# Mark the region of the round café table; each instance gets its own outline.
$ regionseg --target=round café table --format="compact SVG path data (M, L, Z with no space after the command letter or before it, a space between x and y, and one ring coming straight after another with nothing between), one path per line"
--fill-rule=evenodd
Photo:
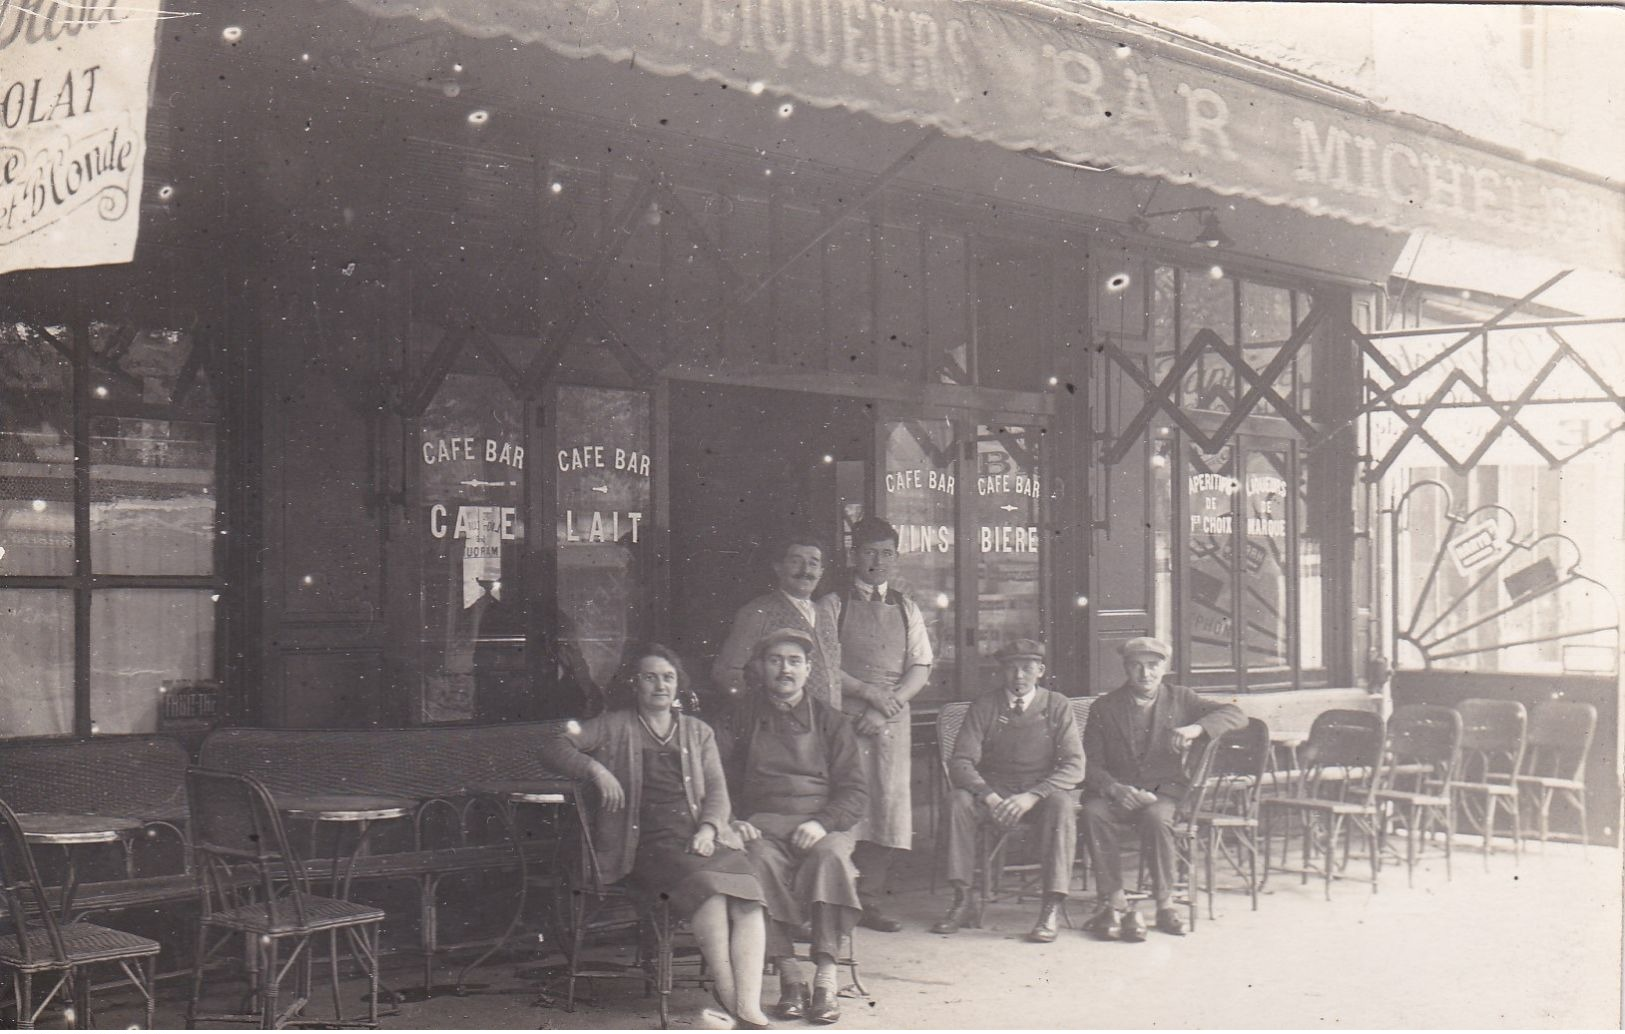
M304 796L279 796L276 801L278 809L286 818L310 823L311 852L318 850L318 829L327 826L334 829L330 897L348 901L356 861L365 851L373 824L380 821L410 817L416 809L416 802L406 798L353 794L328 794ZM339 966L335 932L330 934L330 960L335 1016L342 1023L338 973ZM347 934L356 953L364 953L355 931L346 929ZM343 850L346 832L354 830L354 843L347 856ZM400 996L380 983L380 992L398 1000ZM377 967L379 960L371 957L367 964Z
M128 817L79 814L46 813L26 813L16 816L25 838L31 844L48 844L63 847L65 868L60 907L61 922L68 922L78 882L76 848L88 845L118 843L123 846L127 873L132 864L129 838L143 828L143 820Z
M573 782L565 777L485 784L470 791L474 798L492 805L515 851L518 871L518 890L514 912L503 932L482 954L464 966L458 975L456 985L459 990L466 987L466 977L508 942L523 920L531 882L529 865L524 848L526 840L518 828L518 811L523 808L571 809L582 836L590 837L589 827ZM561 871L562 828L558 821L563 817L554 812L555 832L553 865L549 867L555 873ZM563 897L561 892L553 910L555 943L563 945L564 941L557 927L557 916Z

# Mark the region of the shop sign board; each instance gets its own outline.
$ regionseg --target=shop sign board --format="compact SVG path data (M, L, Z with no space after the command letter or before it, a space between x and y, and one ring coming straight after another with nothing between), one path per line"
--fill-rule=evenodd
M130 0L0 0L0 274L16 270L89 266L131 261L137 239L150 87L160 3L131 4Z
M1026 0L698 0L680 5L664 0L350 0L373 13L444 21L474 36L508 35L571 56L597 55L662 75L688 75L757 93L771 91L822 107L841 106L891 121L909 121L961 136L1269 203L1397 231L1426 229L1610 271L1621 269L1625 214L1618 192L1582 174L1534 165L1517 155L1330 90L1244 80L1213 58L1181 53L1129 28L1102 29L1055 7Z

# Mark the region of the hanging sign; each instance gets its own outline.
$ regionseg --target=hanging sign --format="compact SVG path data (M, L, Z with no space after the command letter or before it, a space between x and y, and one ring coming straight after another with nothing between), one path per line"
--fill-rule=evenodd
M155 0L133 7L128 0L0 0L0 273L23 269L77 267L131 261L137 239L150 83L160 3Z

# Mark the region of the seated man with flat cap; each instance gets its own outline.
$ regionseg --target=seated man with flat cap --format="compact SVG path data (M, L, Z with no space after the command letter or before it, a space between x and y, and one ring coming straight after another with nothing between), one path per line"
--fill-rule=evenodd
M856 843L850 831L868 813L868 787L855 734L843 713L806 691L815 643L807 631L781 627L757 639L744 672L751 690L739 699L723 739L727 779L738 820L734 822L764 893L768 915L766 957L776 961L781 983L781 1000L775 1010L780 1017L828 1024L839 1019L835 970L841 942L862 912L852 855ZM816 967L811 992L792 948L793 931L804 922L811 924L811 957Z
M940 935L957 933L970 909L967 892L974 875L976 840L980 827L990 824L1003 830L1025 822L1037 833L1042 872L1042 909L1028 939L1045 944L1056 940L1061 905L1067 897L1075 851L1075 789L1085 774L1084 753L1069 699L1037 686L1045 671L1045 647L1030 639L1016 639L998 650L1002 687L971 703L949 762L950 789L947 804L948 855L947 872L954 899L944 918L931 928Z
M1177 864L1172 826L1179 801L1187 789L1185 758L1188 745L1205 733L1211 738L1247 724L1239 707L1206 699L1192 690L1163 682L1172 653L1168 644L1155 637L1135 637L1120 648L1128 681L1093 703L1084 732L1084 747L1089 759L1082 812L1084 832L1102 906L1085 925L1084 930L1106 940L1144 941L1147 927L1142 916L1128 906L1123 887L1118 827L1129 823L1138 830L1155 900L1155 926L1167 934L1184 935L1184 923L1172 900Z

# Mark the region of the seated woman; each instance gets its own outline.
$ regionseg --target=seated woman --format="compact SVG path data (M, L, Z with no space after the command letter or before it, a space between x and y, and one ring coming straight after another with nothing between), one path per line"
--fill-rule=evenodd
M665 897L675 915L687 917L714 983L717 1000L742 1026L768 1023L760 1004L765 938L762 888L730 824L731 804L712 728L673 709L688 680L676 653L653 642L635 652L611 690L611 711L571 726L544 746L543 761L554 769L594 785L600 803L592 830L602 878L609 884L625 878L648 898Z

